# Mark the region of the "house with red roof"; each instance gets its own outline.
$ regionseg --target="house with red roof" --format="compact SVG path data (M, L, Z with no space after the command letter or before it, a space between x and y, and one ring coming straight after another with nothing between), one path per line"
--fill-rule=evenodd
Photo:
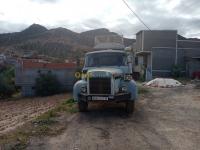
M72 62L64 63L54 63L42 61L31 59L22 59L17 61L19 62L15 64L15 85L21 87L21 92L23 96L34 96L35 94L35 84L36 78L38 78L40 74L50 73L55 74L62 87L60 88L64 91L71 91L73 87L73 85L75 81L75 77L74 75L77 69L77 67L76 63L70 63Z

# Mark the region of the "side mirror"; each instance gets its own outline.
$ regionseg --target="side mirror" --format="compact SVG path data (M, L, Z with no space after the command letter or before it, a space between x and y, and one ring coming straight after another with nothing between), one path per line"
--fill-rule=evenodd
M129 73L132 74L132 67L133 59L131 55L128 55L127 57L127 61L129 69Z
M132 57L129 55L128 54L127 61L128 63L132 63Z
M82 72L83 73L87 73L88 70L87 69L83 69Z

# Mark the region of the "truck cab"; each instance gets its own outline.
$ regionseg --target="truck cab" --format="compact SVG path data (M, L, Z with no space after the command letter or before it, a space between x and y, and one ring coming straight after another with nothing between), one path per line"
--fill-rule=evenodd
M82 78L74 84L73 91L73 96L74 100L78 102L78 106L80 111L87 111L88 107L88 103L92 102L101 101L108 102L112 101L125 103L127 113L131 113L134 111L135 101L137 98L137 89L135 81L132 78L132 64L133 60L130 52L123 49L106 49L104 50L98 50L91 52L86 53L84 66L82 70Z

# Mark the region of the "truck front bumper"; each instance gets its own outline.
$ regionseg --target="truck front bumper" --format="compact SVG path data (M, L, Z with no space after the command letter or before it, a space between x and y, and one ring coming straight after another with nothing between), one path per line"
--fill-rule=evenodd
M79 95L79 100L85 101L115 101L117 102L130 100L131 96L131 94L129 93L119 93L113 96L114 95L89 95L82 93L80 94ZM98 97L100 99L96 100L93 100L94 97ZM102 97L102 100L101 99Z

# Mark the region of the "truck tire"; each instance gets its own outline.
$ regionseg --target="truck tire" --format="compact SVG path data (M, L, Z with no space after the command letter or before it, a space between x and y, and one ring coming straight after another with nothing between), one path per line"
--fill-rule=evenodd
M128 100L126 103L126 112L130 114L134 112L135 106L135 101L131 100Z
M88 102L83 101L79 100L81 101L78 101L78 107L80 112L86 112L88 109Z

